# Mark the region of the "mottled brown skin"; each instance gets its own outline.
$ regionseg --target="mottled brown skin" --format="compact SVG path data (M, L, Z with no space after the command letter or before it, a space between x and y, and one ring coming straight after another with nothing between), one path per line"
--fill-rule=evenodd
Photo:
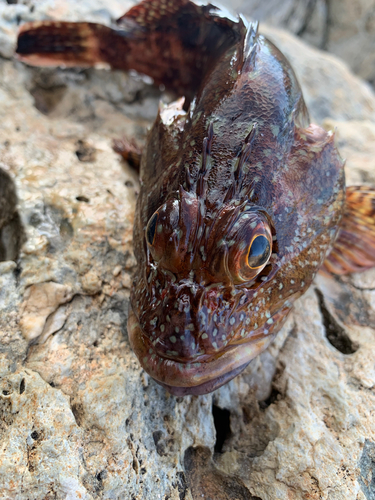
M87 23L42 23L21 28L17 51L23 60L35 64L90 65L105 61L115 68L135 69L151 76L155 81L186 95L189 108L183 98L168 107L162 106L149 134L140 169L141 188L137 204L134 229L134 249L137 261L128 325L131 344L143 367L152 377L174 394L200 394L212 391L238 374L258 354L268 346L282 326L295 300L306 291L333 246L345 209L345 190L343 164L335 148L333 135L310 123L300 88L292 69L278 49L241 18L232 19L211 5L202 6L190 1L145 0L122 17L114 29ZM257 235L267 247L258 265L249 266L252 249ZM365 226L375 226L373 209ZM372 248L368 263L375 265L375 253ZM350 271L350 258L345 267Z

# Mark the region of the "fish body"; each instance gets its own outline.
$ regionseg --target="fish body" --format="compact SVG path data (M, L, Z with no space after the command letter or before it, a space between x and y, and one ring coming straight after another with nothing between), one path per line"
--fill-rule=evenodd
M340 249L332 250L348 209L343 164L334 143L334 134L310 123L299 84L287 60L273 44L258 33L257 26L240 17L233 18L212 5L182 0L172 3L155 0L144 0L121 18L114 29L86 23L45 23L22 27L17 51L25 61L36 64L55 64L66 61L74 66L106 61L113 67L142 71L169 88L186 96L167 106L161 105L155 122L149 133L140 168L140 191L137 203L134 228L134 250L138 263L132 288L128 327L130 342L142 366L154 379L176 395L207 393L219 387L242 371L250 361L270 344L284 323L295 300L305 292L321 267L329 268L327 257L330 253L340 260ZM375 264L373 229L374 221L373 190L365 193L368 211L364 234L370 234L367 268ZM342 245L347 261L340 266L343 272L352 271L353 259Z
M270 42L254 32L252 38L245 35L226 50L218 63L206 77L187 114L181 108L181 102L162 109L149 135L140 170L141 188L137 204L133 246L139 262L132 291L129 330L132 346L146 371L176 394L207 392L242 370L252 358L268 346L283 324L294 302L309 286L335 239L345 200L343 163L337 153L332 135L317 127L310 127L301 91L294 74L284 57ZM272 250L264 268L252 270L246 261L252 239L259 234L266 237ZM155 227L152 242L146 237L152 223Z

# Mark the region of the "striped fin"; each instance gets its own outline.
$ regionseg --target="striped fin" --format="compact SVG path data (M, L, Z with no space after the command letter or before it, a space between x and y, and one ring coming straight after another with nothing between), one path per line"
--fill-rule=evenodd
M53 66L62 65L71 67L78 66L93 66L100 63L107 63L114 66L110 51L104 49L114 43L119 44L118 36L111 28L93 23L83 23L43 21L41 22L27 23L21 26L18 36L16 52L19 59L29 64L39 66Z
M346 208L335 244L325 261L322 269L333 274L341 275L350 273L363 271L375 266L375 188L371 188L366 186L349 186L346 192Z

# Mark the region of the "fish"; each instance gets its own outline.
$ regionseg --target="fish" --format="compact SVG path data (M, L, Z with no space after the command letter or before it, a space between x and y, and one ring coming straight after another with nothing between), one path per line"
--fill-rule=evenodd
M335 146L335 134L311 123L299 83L287 59L270 41L259 33L258 25L212 4L196 0L144 0L133 7L111 27L82 21L78 23L47 21L22 25L18 34L17 57L28 64L42 66L92 66L106 64L112 69L133 70L152 78L153 82L175 93L177 99L169 104L160 104L157 117L149 132L140 162L140 190L136 207L133 238L137 266L131 292L128 325L130 344L144 370L158 383L177 396L206 394L215 390L242 372L250 362L270 345L285 322L295 301L305 293L319 271L332 276L367 270L375 265L375 188L368 186L345 187L344 162Z

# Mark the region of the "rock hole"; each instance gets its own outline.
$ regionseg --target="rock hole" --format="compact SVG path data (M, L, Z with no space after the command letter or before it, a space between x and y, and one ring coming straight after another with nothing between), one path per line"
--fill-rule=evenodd
M160 430L152 432L153 438L156 449L157 452L159 456L164 456L167 454L166 452L164 440L162 438L164 433Z
M84 409L82 404L80 403L73 403L71 406L71 410L75 418L76 422L79 427L81 427L84 419Z
M347 355L355 353L358 349L359 346L356 343L352 342L350 338L345 331L337 322L325 306L323 294L319 290L315 289L318 298L320 310L323 318L323 323L325 328L327 340L331 343L330 344L343 354Z
M179 496L179 500L185 500L187 493L188 488L186 479L185 475L183 471L178 471L176 474L176 483L172 485L177 488Z
M76 199L78 201L88 203L90 202L89 198L88 198L84 196L77 196Z
M20 217L16 209L17 205L17 197L14 183L10 176L4 170L0 169L0 262L3 261L16 260L21 246L25 240L25 234Z
M139 473L139 467L138 460L134 456L132 463L132 464L133 469L138 476Z
M10 5L17 4L18 2L18 0L6 0L6 3Z
M93 342L93 346L96 347L98 347L99 343L98 345L98 340L96 340Z
M34 86L30 91L30 93L34 99L34 104L35 108L43 114L47 116L52 113L63 98L67 89L66 85L57 85L50 88L43 88L40 86Z
M25 380L23 377L20 383L19 393L22 394L25 392Z
M78 140L77 142L77 146L76 155L80 162L94 162L96 158L96 149L86 142L82 140Z
M108 475L106 470L103 470L96 475L96 479L100 482L102 482L105 478L106 480L107 475Z
M225 441L229 438L231 434L230 423L230 411L226 409L222 409L213 404L212 411L216 433L216 440L214 450L217 453L222 453L223 446Z
M33 431L31 434L31 438L34 440L37 440L39 437L39 435L37 431Z
M260 409L264 410L274 403L280 399L281 394L276 388L272 388L272 389L271 393L269 397L263 401L260 401L259 404Z

